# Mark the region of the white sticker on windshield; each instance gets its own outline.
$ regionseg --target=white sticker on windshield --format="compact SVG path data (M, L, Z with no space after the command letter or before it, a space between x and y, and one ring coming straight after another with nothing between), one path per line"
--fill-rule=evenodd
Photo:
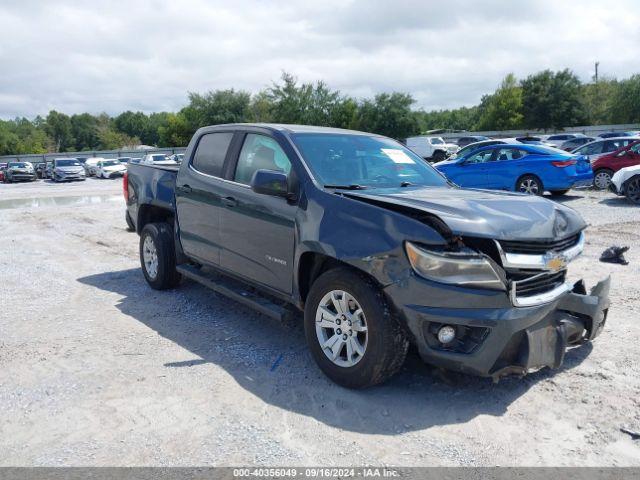
M397 149L384 149L384 148L380 150L391 159L394 163L401 164L413 164L416 162L408 156L404 151Z

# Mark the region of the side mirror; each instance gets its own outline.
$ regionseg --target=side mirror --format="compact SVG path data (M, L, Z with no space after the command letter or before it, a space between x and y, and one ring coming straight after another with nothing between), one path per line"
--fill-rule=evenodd
M251 182L251 188L255 193L273 196L286 197L289 195L288 178L286 174L281 172L270 170L257 170L253 175Z

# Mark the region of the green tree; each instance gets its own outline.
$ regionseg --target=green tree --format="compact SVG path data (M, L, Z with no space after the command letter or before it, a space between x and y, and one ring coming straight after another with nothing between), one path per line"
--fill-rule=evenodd
M419 133L420 126L417 114L411 110L411 105L416 101L408 94L395 92L393 93L384 93L376 95L373 100L365 100L360 104L358 114L357 125L360 130L381 134L397 139L402 139Z
M68 115L52 110L47 116L44 127L46 132L52 139L54 143L55 152L65 151L74 148L74 141L72 133L72 127L70 118Z
M275 83L267 90L266 95L270 103L269 114L272 121L279 123L302 124L325 126L338 126L335 122L339 122L341 126L349 123L353 107L349 100L341 95L339 91L330 89L324 82L320 81L313 83L303 83L298 85L296 77L284 72L281 77L281 83Z
M158 128L159 140L159 145L166 147L186 146L188 144L193 133L186 119L182 113L176 114L168 114L166 118L166 122Z
M614 92L612 96L610 110L610 118L613 123L640 123L640 74L635 74L628 79L620 81L618 87Z
M476 127L477 130L508 130L520 128L522 126L523 116L522 111L523 107L522 94L522 89L518 84L516 77L511 72L503 80L500 87L491 95L485 95L482 99L479 108L480 115Z
M192 132L203 126L230 123L234 123L247 122L250 117L250 101L252 96L247 92L230 89L228 90L221 90L211 91L204 94L193 93L189 93L189 104L181 110Z
M577 125L585 121L585 114L580 95L581 91L581 82L570 70L566 69L555 73L548 70L529 76L521 82L522 88L523 110L525 127L538 128L546 130L551 128L560 129L564 127Z
M586 123L591 125L608 124L613 122L612 118L614 111L613 104L614 98L619 88L619 82L614 79L602 78L596 83L587 84L582 86L581 96L585 110Z
M72 115L70 119L71 125L71 134L75 141L75 149L79 151L86 150L92 150L98 148L100 144L100 140L98 128L98 122L95 116L88 113L84 113L82 114Z

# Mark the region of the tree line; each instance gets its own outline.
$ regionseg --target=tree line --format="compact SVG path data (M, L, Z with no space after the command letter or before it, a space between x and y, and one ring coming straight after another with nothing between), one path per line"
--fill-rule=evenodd
M308 124L362 130L400 139L434 129L447 129L476 131L520 129L525 128L549 130L578 125L595 125L640 122L640 74L621 80L607 78L585 84L569 69L555 72L545 70L519 80L509 73L494 92L483 96L477 106L433 111L414 109L415 101L410 94L401 92L381 93L371 98L357 99L330 88L324 81L301 83L291 74L286 73L269 87L255 94L240 90L230 89L188 94L188 104L177 112L146 113L127 111L113 117L106 114L94 115L87 113L69 115L53 110L45 117L38 116L34 119L20 118L0 122L0 155L115 149L142 144L163 147L185 146L197 128L205 125L242 122L262 122Z

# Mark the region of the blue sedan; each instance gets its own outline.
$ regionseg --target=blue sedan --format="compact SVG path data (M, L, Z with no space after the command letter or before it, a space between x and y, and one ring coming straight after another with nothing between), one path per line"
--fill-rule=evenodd
M463 187L504 190L540 195L549 190L553 195L561 195L574 187L592 185L593 173L587 157L574 155L554 148L544 146L520 144L498 144L482 147L463 156L437 163L434 166L453 182Z

